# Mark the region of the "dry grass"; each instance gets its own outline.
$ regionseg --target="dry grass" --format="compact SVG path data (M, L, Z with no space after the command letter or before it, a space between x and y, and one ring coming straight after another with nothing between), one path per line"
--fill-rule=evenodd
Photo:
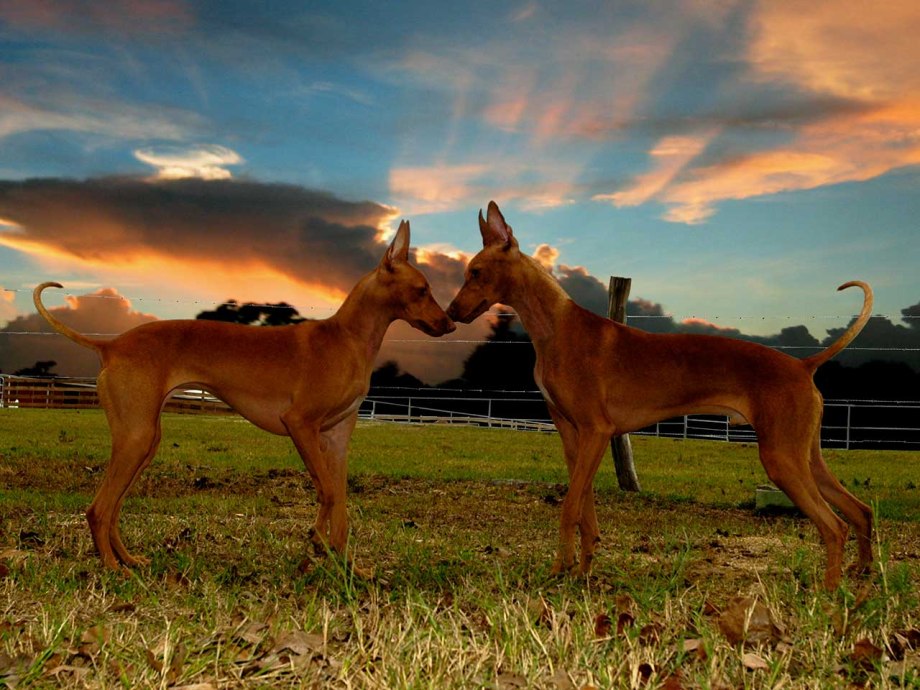
M594 575L586 579L555 579L548 573L563 488L552 481L388 476L364 467L351 481L350 509L356 562L376 570L373 580L359 579L337 559L308 557L306 530L314 515L314 495L288 452L249 444L248 426L218 438L210 421L168 418L165 450L126 507L122 522L127 545L153 559L152 565L128 577L100 571L82 515L104 457L105 430L98 416L57 413L47 434L48 417L38 415L12 438L4 412L0 422L0 683L18 687L340 687L381 688L782 687L917 686L920 682L920 598L920 523L882 517L879 530L880 564L872 576L828 595L819 589L824 557L811 524L793 516L758 516L717 491L708 502L668 499L658 491L632 497L602 484L597 501L603 540ZM493 466L514 450L524 465L539 462L558 439L508 432L471 453L466 430L360 427L354 442L358 457L372 452L367 437L386 432L383 456L401 444L427 456L431 472L462 474L451 458ZM666 473L652 443L641 450L640 477ZM684 444L682 454L717 456L725 446ZM872 468L872 485L886 485L888 474L882 462ZM901 510L917 497L904 487L904 497L885 489Z

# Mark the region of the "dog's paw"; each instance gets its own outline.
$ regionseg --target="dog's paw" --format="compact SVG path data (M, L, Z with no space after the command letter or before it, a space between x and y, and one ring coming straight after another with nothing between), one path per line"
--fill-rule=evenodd
M553 563L550 570L550 574L553 576L565 577L579 574L580 570L579 564L578 564L573 560L566 564L561 560L557 558Z
M847 576L854 578L863 578L869 576L872 572L872 562L866 562L856 561L847 568Z
M353 561L349 561L350 568L355 577L361 580L368 581L374 580L376 576L376 570L372 567L369 568L360 566Z
M126 569L145 568L149 566L151 562L150 559L142 556L136 556L128 554L122 560L122 564Z

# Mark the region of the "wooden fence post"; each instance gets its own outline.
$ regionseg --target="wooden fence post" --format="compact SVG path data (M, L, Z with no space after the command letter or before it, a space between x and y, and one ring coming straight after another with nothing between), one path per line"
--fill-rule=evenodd
M623 434L611 437L611 447L619 486L622 490L639 492L641 488L634 466L632 449L628 434ZM626 307L631 285L631 279L622 277L611 277L609 282L608 299L608 318L619 323L626 323Z

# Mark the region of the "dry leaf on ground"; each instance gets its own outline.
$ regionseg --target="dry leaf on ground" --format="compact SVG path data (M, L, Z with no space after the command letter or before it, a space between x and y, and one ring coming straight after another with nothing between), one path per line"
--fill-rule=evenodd
M321 652L324 645L324 639L322 635L300 631L288 631L280 634L276 640L271 652L276 654L288 651L300 656L307 656L315 652Z
M768 608L756 598L746 597L734 598L718 618L718 627L730 644L735 645L742 643L749 645L778 642L781 637L781 630L774 620Z
M873 669L876 663L881 661L884 653L882 649L874 644L867 638L862 638L854 644L854 648L848 657L850 662L856 667L865 671L869 671Z
M759 655L752 653L745 653L742 657L742 664L744 668L751 671L760 670L769 670L769 664Z
M567 672L563 668L558 668L552 677L552 681L556 689L557 690L576 690L576 686Z
M604 613L602 613L595 616L594 627L595 636L599 638L609 637L612 628L612 622L609 616Z

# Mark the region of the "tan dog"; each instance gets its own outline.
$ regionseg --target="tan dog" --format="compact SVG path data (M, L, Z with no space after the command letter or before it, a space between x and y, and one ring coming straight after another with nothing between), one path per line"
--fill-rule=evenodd
M433 298L424 275L408 263L409 224L404 220L378 267L359 281L335 314L328 319L289 326L259 328L200 320L162 321L139 326L110 341L90 339L56 320L42 305L39 294L47 287L62 287L56 283L43 283L34 289L34 303L40 313L59 333L98 352L103 366L98 378L98 394L112 433L112 455L101 486L86 514L97 550L107 567L133 566L147 561L129 553L122 541L117 520L128 489L154 457L160 438L160 411L169 393L181 385L203 388L218 396L256 426L275 434L291 437L318 491L319 508L312 536L315 546L344 553L347 537L346 494L347 448L363 398L367 394L374 361L388 326L399 318L430 335L441 336L456 328Z
M580 572L588 573L599 536L591 484L611 436L641 429L662 419L693 413L726 414L736 423L750 423L757 431L761 461L768 475L816 525L828 551L824 585L831 590L840 584L847 526L827 505L836 507L855 528L858 544L857 570L863 571L871 565L872 510L849 493L828 470L820 452L820 425L824 403L811 378L817 367L840 351L859 333L871 315L872 293L868 285L854 280L840 287L858 286L866 293L860 316L831 347L801 361L755 343L715 336L647 333L598 316L575 304L556 281L537 261L523 254L494 201L489 203L487 219L479 218L484 247L467 265L464 286L447 309L449 317L467 324L498 302L514 307L531 338L536 352L535 381L542 391L563 442L571 485L562 506L559 549L552 568L555 573L575 568L575 529L581 534Z

